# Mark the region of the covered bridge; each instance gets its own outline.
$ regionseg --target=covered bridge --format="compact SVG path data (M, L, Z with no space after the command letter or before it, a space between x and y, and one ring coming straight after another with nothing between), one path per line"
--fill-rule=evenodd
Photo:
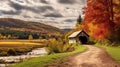
M79 43L86 44L87 43L89 39L89 35L83 30L79 30L81 31L77 31L73 33L68 37L69 39L69 44L75 43Z

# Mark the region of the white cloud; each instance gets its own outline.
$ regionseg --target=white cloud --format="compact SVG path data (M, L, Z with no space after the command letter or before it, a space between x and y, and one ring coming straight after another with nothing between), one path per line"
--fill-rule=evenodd
M0 3L1 1L0 6L0 17L7 17L5 18L9 17L23 19L29 21L35 21L40 22L51 25L55 26L59 28L71 28L75 26L76 20L80 13L81 15L82 13L82 8L83 8L85 4L85 0L1 0ZM66 20L73 20L71 21L64 21Z

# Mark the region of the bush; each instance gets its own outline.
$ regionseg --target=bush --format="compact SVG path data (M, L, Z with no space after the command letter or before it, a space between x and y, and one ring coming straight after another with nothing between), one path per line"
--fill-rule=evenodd
M31 35L29 35L28 39L31 40L33 40L33 36Z
M0 51L0 56L7 56L8 55L6 51L2 51L1 53Z
M1 59L0 58L0 63L4 63L5 61Z
M26 54L26 53L31 51L33 49L31 48L18 48L20 49L15 49L16 55L19 55Z
M48 48L52 54L53 53L55 52L56 53L62 52L60 50L61 47L58 46L62 44L54 39L50 39L48 42Z
M17 55L20 55L25 53L25 49L21 48L22 49L15 49Z
M95 44L98 44L108 46L113 46L111 45L112 43L108 40L101 40L103 41L99 41Z
M71 45L65 42L67 41L61 39L55 40L57 39L50 39L47 44L48 46L48 50L49 48L50 53L60 53L74 51L76 46L77 45L71 44Z
M88 44L92 45L97 44L93 41L88 41Z
M7 55L16 55L16 51L13 49L9 49L7 53L9 54Z

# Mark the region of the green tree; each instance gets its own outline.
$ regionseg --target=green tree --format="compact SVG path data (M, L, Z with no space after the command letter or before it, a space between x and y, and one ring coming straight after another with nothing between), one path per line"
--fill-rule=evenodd
M77 20L77 24L81 24L82 20L82 18L80 14Z

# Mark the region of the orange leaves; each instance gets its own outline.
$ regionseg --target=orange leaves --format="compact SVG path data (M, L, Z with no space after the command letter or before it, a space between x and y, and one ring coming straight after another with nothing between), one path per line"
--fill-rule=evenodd
M99 40L106 39L108 39L112 41L112 40L114 41L120 39L120 35L119 37L120 31L119 33L120 29L120 0L88 0L87 7L86 6L84 13L85 11L85 16L84 21L85 29L90 35L91 36L92 36Z
M120 0L114 0L113 4L114 2L114 9L113 7L114 15L114 23L116 24L120 24Z
M107 25L103 23L97 24L95 24L92 22L88 23L87 25L89 29L87 30L89 30L89 34L93 36L99 40L105 39L106 37L109 33L108 29L109 31L109 27L107 27ZM94 22L95 22L95 21L94 20Z
M109 33L112 25L111 26L110 14L108 10L109 10L108 2L105 0L89 0L89 1L85 10L85 14L84 23L86 26L86 28L85 28L89 33L89 34L99 40L106 39L107 37L110 33Z
M105 39L108 34L109 34L109 28L107 24L101 23L100 23L97 30L96 30L94 34L96 38L98 38L100 40Z
M90 33L88 34L93 35L93 33L98 27L99 26L92 24L94 23L88 23L87 25L89 29Z

